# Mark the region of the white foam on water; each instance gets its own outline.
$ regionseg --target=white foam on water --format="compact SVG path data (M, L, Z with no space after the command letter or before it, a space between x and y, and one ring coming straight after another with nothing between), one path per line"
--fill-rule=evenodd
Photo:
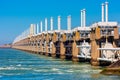
M11 76L12 75L21 75L23 73L0 73L3 75Z
M91 72L91 70L84 69L83 72L86 73Z
M43 70L38 69L37 71L36 69L32 71L38 72L42 72Z
M51 70L45 69L33 69L33 71L38 72L49 72Z
M19 67L23 65L19 64L15 66L19 66Z
M67 72L75 72L72 70L67 70Z
M56 74L64 74L64 73L60 71Z
M0 70L15 70L15 68L13 67L0 67Z
M33 68L21 68L23 67L19 68L11 66L9 67L0 67L0 70L31 70Z
M51 69L54 71L58 71L60 69L54 68Z
M16 68L19 70L32 70L32 68Z

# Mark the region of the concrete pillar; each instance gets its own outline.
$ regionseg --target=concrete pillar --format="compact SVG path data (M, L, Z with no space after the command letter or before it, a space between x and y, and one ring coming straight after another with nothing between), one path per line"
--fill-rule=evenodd
M99 27L96 27L95 32L95 37L96 39L100 39L101 38L101 34L100 29Z
M98 66L99 65L99 61L97 60L100 56L100 51L98 50L99 46L99 42L95 41L97 40L92 40L91 43L91 64L95 66Z
M47 57L49 54L48 54L48 45L46 44L46 53L45 54ZM46 42L47 43L47 42Z
M52 41L55 42L57 41L57 34L54 32L53 34Z
M78 62L79 60L79 58L77 57L79 50L77 47L77 45L75 41L74 41L72 45L72 56L73 54L72 61L74 62Z
M41 38L40 45L40 52L41 50L40 54L42 54L43 51L42 40Z
M116 43L116 40L114 40L113 43L113 47L116 48L117 47Z
M39 51L39 45L38 47L39 36L35 37L37 38L36 47L37 45L36 49L37 47L36 52L38 55Z
M114 30L114 39L119 39L119 31L118 27L115 27Z
M75 39L76 41L80 40L80 34L77 30L75 33Z
M56 52L56 48L54 42L52 45L52 57L55 58L56 57L56 53L54 52Z
M64 60L66 58L65 55L65 48L63 42L61 42L60 45L60 58Z

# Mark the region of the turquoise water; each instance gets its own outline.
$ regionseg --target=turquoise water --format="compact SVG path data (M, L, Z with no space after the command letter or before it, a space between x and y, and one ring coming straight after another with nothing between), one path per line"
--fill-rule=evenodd
M63 61L59 59L52 59L54 58L44 56L21 51L12 49L0 49L0 80L120 80L120 76L112 76L102 75L98 73L102 70L101 69L100 67L93 67L89 64L83 63L78 63L76 64L71 61Z

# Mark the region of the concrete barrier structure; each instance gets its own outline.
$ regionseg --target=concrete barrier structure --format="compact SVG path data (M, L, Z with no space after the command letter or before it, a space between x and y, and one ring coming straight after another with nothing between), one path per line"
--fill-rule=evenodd
M120 45L116 43L120 43L120 39L118 27L118 23L113 21L114 22L109 22L108 19L108 2L102 4L101 21L93 24L90 26L86 26L86 11L85 9L81 10L81 26L71 29L72 25L71 20L71 16L70 14L67 18L67 30L62 30L61 27L61 16L58 16L58 30L54 30L53 19L53 17L50 18L50 26L48 26L48 20L49 19L45 18L45 32L43 29L43 24L41 20L40 25L36 24L31 24L29 29L28 29L25 31L15 39L12 45L12 49L13 48L39 54L49 56L56 58L66 59L71 60L75 62L79 62L77 61L84 62L89 61L91 64L96 66L101 65L107 65L120 59ZM105 6L105 11L107 12L104 12L104 8ZM50 30L48 30L48 27L50 27Z

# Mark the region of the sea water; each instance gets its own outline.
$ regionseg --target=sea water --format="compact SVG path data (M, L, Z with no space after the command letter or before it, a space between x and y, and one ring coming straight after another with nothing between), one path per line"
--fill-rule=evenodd
M12 49L0 49L0 80L120 80L120 76L115 75L109 76L111 75L103 75L99 74L102 69L102 67L96 67L89 65L91 64L85 63L73 63L72 61L68 61L57 59L51 57L47 57L42 55L34 54L18 50Z

